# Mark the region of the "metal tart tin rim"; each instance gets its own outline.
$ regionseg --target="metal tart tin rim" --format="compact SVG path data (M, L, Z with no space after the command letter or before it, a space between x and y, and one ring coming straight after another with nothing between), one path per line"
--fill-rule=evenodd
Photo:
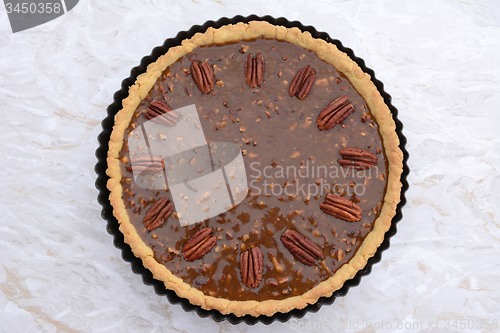
M276 321L285 322L293 318L301 318L308 312L317 312L324 305L331 305L337 297L345 296L350 288L359 285L361 277L370 274L373 265L381 260L382 252L388 249L390 245L390 238L396 234L397 230L396 224L402 219L402 208L406 203L405 193L408 188L407 178L409 171L407 162L409 155L406 149L406 137L402 134L403 126L397 116L399 111L391 104L392 97L385 92L383 83L376 79L374 71L366 66L364 60L355 56L353 50L344 46L339 40L333 39L325 32L318 32L313 26L304 26L298 21L289 21L283 17L262 16L252 15L246 17L239 15L232 18L223 17L216 21L208 21L201 25L192 26L188 31L181 31L173 38L166 39L162 46L155 47L149 55L142 58L140 65L133 68L130 72L130 76L122 81L121 88L113 96L113 103L107 107L107 116L101 123L102 131L98 136L99 146L94 154L98 160L94 169L97 175L95 185L98 191L98 202L102 206L101 215L107 223L107 230L114 238L113 242L116 247L121 250L123 260L129 262L134 273L141 275L144 284L151 285L159 296L165 296L171 304L179 304L186 312L195 312L202 318L210 317L217 322L227 321L234 325L242 323L249 325L260 323L268 325ZM109 200L109 191L106 186L109 178L106 174L107 165L106 160L109 140L114 122L114 116L122 107L122 100L128 96L128 90L140 74L145 73L149 64L155 61L171 47L180 45L183 39L190 38L197 32L205 32L208 27L218 28L224 25L255 21L266 21L274 25L281 25L288 28L296 27L303 31L309 31L314 38L320 38L335 45L359 65L362 70L370 75L373 82L381 94L392 113L400 143L399 147L403 153L403 172L401 176L402 187L400 201L391 223L391 228L386 232L383 243L379 247L375 255L369 259L366 266L355 275L355 277L345 282L342 288L334 292L331 297L320 297L317 302L302 309L295 309L285 313L279 312L270 317L262 315L257 317L247 315L240 317L233 314L225 315L216 310L204 310L199 306L193 305L186 299L178 297L174 291L166 289L162 281L154 279L151 272L144 267L141 260L133 255L129 245L125 243L123 235L119 230L119 223L113 215L113 209Z

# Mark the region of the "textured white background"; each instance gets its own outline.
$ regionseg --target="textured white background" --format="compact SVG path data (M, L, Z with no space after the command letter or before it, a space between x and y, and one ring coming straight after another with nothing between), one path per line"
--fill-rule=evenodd
M487 323L500 325L500 193L500 3L496 1L294 1L282 2L271 0L260 2L228 0L204 1L82 1L69 13L47 24L16 34L11 32L4 6L0 10L0 332L295 332L300 330L334 332L393 332L399 323L422 328L398 331L457 331L457 319L464 319L470 332L492 332L500 329L483 329ZM249 327L203 319L156 295L122 259L101 219L94 174L96 140L105 111L121 82L144 56L166 39L207 20L255 13L297 20L326 32L354 50L385 84L402 121L408 142L410 175L404 217L381 262L346 296L300 320Z

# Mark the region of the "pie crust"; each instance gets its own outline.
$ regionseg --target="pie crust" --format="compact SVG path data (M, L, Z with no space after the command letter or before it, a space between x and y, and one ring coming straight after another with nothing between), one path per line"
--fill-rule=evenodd
M229 25L216 29L209 27L205 33L196 33L192 38L183 40L181 45L171 48L155 62L149 65L146 72L138 76L135 84L130 87L128 97L123 100L123 108L116 114L107 156L107 174L110 178L107 184L110 194L110 202L113 207L113 213L120 224L120 230L123 234L125 242L130 246L135 256L142 259L143 265L153 273L154 278L164 282L166 288L175 291L177 295L204 309L215 309L223 314L246 315L257 316L262 315L271 316L277 312L285 313L295 309L301 309L316 302L319 297L329 297L335 291L341 288L346 281L354 277L358 271L365 267L369 258L373 256L384 239L384 235L389 229L400 199L401 183L400 178L403 168L403 157L391 112L368 74L363 72L357 64L335 46L321 39L316 39L308 32L303 32L297 28L288 28L281 26L276 26L264 21L252 21L248 23L240 23ZM387 160L388 177L386 183L386 192L380 212L374 223L373 228L368 234L352 259L337 270L332 276L301 295L278 300L250 301L237 301L209 296L185 282L154 259L152 249L142 241L137 231L130 221L122 196L123 189L120 182L122 177L119 156L123 144L124 134L138 105L146 96L165 69L181 57L191 52L198 47L255 39L260 37L293 43L313 52L322 60L330 64L345 76L365 101L378 124Z

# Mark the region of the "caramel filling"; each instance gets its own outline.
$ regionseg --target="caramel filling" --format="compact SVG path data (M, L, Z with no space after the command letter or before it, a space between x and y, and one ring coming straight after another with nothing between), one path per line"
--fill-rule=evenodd
M345 263L349 261L372 228L382 202L386 181L386 161L377 125L363 100L345 77L313 53L293 44L271 40L259 39L220 46L202 47L181 58L167 69L156 83L145 100L141 102L125 135L124 145L120 155L122 166L123 199L131 221L145 243L153 249L156 260L187 283L208 295L233 300L256 300L281 299L302 294L330 277ZM207 142L234 142L243 150L250 192L244 201L229 211L206 221L182 228L174 213L160 228L148 232L142 220L148 209L161 197L172 197L168 190L146 190L135 185L133 176L126 168L130 159L126 138L129 132L148 119L144 115L150 103L156 99L164 100L173 109L196 104ZM324 255L312 266L307 266L296 260L279 239L288 228L295 230L319 246ZM319 209L329 191L350 199L362 209L361 221L348 222L326 214ZM329 130L320 131L316 125L318 115L326 105L341 95L347 96L355 111L340 124ZM256 288L249 288L240 280L240 254L257 245L263 254L262 280ZM210 226L217 241L212 250L200 259L189 262L183 259L181 248L191 234ZM342 158L338 151L346 147L362 148L376 155L377 166L368 170L360 171L339 166L337 160ZM209 94L203 94L194 83L189 71L191 60L210 63L215 76L215 87ZM298 71L308 65L316 71L316 78L308 95L304 100L289 96L289 85ZM244 68L248 53L254 56L260 52L265 60L264 81L260 87L252 88L246 83ZM163 140L160 135L153 140Z

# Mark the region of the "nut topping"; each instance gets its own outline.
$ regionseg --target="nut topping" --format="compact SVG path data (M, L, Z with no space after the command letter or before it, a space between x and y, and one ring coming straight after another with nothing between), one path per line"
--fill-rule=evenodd
M165 167L163 159L159 157L154 155L144 154L134 155L131 159L131 166L126 168L127 171L132 172L136 174L149 175L155 174L162 171Z
M313 266L316 260L321 258L323 254L320 248L310 240L294 230L288 228L281 236L281 240L283 244L287 249L295 258L297 260L306 265Z
M343 167L353 168L359 170L365 170L377 165L377 160L376 156L368 151L364 150L360 148L352 148L348 147L341 150L338 152L342 155L342 159L338 159L338 163Z
M187 261L193 261L199 259L209 252L215 246L216 242L216 237L211 235L213 231L211 228L204 228L199 230L190 236L187 242L183 245L182 250L183 257Z
M263 265L263 255L258 247L253 247L253 248L240 254L240 271L242 282L249 288L256 288L260 283L262 279Z
M246 82L250 87L255 88L263 83L263 78L265 70L265 63L264 58L261 53L258 53L254 59L250 53L246 58L244 70L245 74Z
M330 215L344 220L350 222L354 222L359 221L362 217L362 211L360 207L356 204L349 200L339 195L330 193L326 195L324 203L320 204L320 209L325 213Z
M290 84L289 89L289 93L290 97L297 96L300 100L304 100L307 97L311 90L315 80L316 74L315 70L308 65L305 67L299 70L295 76Z
M178 119L178 115L168 106L168 104L160 100L155 100L151 102L145 114L146 118L162 125L171 127L176 123Z
M202 93L207 94L214 88L214 74L212 69L210 65L206 62L202 63L201 66L198 62L194 61L191 64L190 69L191 75L194 82Z
M174 208L174 204L167 197L163 197L156 201L155 203L147 212L143 220L145 227L150 231L155 229L163 225L165 221L169 218Z
M348 97L343 95L337 98L332 101L322 110L318 116L316 124L320 131L327 130L332 128L346 119L354 110L353 104L348 103Z

